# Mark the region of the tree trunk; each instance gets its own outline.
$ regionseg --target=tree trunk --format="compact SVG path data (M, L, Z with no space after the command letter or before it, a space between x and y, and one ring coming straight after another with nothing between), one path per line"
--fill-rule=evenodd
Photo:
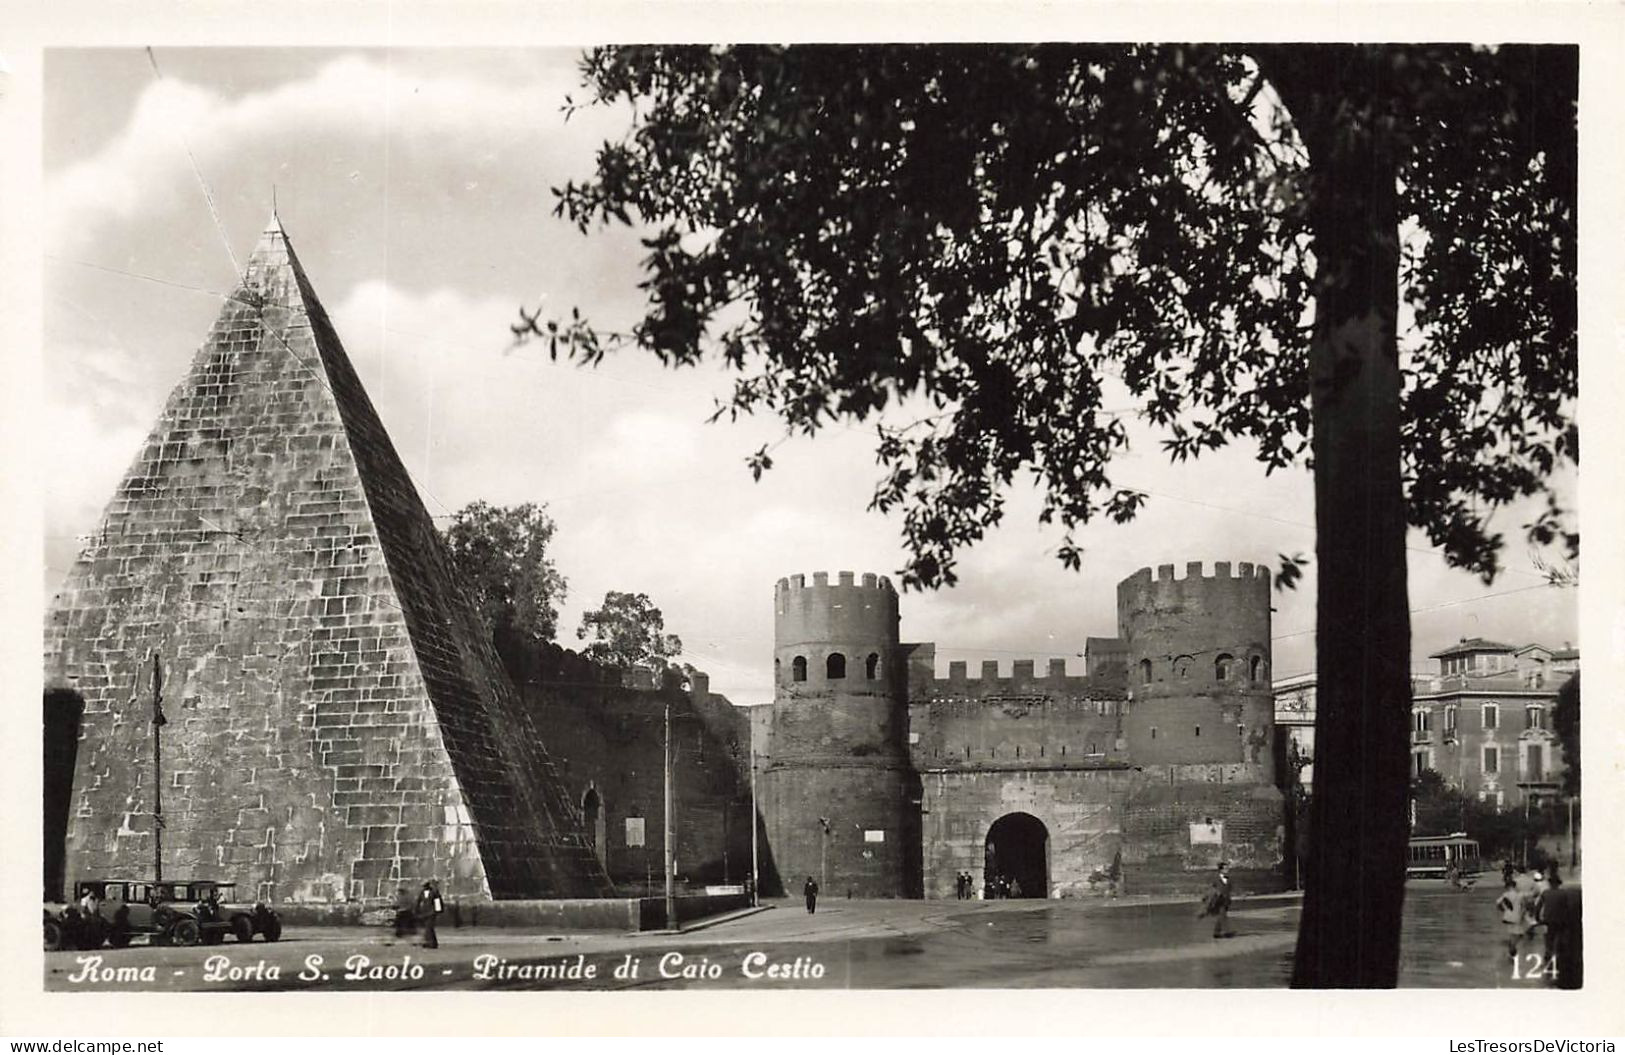
M1315 321L1310 354L1318 577L1315 778L1306 889L1292 979L1293 987L1393 987L1397 980L1407 838L1410 627L1407 598L1404 503L1400 459L1400 380L1396 334L1399 268L1394 143L1384 114L1391 52L1381 48L1339 48L1276 50L1261 62L1292 115L1311 156L1309 198L1316 259Z

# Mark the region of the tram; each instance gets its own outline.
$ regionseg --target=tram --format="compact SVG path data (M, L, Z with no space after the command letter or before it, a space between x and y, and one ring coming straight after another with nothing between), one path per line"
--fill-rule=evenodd
M1462 877L1475 876L1482 870L1478 843L1463 833L1454 833L1449 835L1423 836L1414 837L1409 840L1407 867L1407 878L1445 879L1453 872Z

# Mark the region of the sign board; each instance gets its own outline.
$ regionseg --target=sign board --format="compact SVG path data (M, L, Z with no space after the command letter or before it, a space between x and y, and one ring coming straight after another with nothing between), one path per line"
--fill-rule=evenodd
M645 838L644 817L627 817L625 821L626 847L641 847L645 845Z
M1190 841L1192 845L1203 844L1223 844L1223 821L1216 822L1199 822L1190 824Z
M885 832L882 830L865 830L864 835L864 839L866 843L882 843L885 839Z

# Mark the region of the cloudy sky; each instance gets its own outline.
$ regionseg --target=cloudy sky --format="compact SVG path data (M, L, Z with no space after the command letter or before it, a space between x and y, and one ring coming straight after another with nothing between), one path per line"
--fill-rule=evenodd
M894 571L903 565L899 522L864 511L877 476L871 431L837 429L778 447L773 471L753 483L744 456L781 435L772 422L704 423L727 379L714 369L670 372L629 352L592 371L549 363L538 348L510 348L508 327L519 306L578 307L604 325L625 324L639 312L637 237L620 229L585 237L552 215L552 187L589 175L596 144L626 127L625 112L561 113L566 93L579 92L574 51L157 49L50 51L45 68L45 408L59 438L44 449L47 591L55 589L210 325L271 210L273 189L283 223L433 515L441 517L471 501L546 503L558 523L555 559L571 585L560 628L568 645L583 612L611 589L648 592L717 690L744 704L771 698L771 586L782 575L820 570ZM1145 430L1115 479L1153 495L1135 523L1087 528L1083 572L1066 572L1053 555L1060 535L1038 527L1036 494L1018 492L1001 531L964 555L958 588L902 599L904 640L937 641L939 661L1077 657L1086 636L1113 634L1115 583L1143 566L1191 560L1263 561L1313 550L1311 482L1302 470L1270 476L1240 447L1172 468ZM1557 644L1578 639L1574 592L1545 587L1520 538L1528 508L1504 514L1508 571L1491 586L1451 568L1418 536L1409 555L1415 662L1462 635ZM1283 677L1313 668L1313 569L1303 587L1276 595L1274 670Z

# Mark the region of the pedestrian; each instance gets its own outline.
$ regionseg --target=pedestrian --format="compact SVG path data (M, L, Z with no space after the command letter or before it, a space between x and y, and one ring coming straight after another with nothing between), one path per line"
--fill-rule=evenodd
M398 887L395 903L394 930L396 938L402 938L416 929L413 899L409 891L405 886Z
M1010 883L1008 897L1018 899L1023 896L1022 889L1018 878L1013 878Z
M1532 885L1524 892L1524 909L1528 922L1528 932L1532 934L1541 919L1542 902L1549 887L1545 870L1537 869L1532 872Z
M423 930L423 948L438 948L436 921L439 914L443 909L443 903L436 885L432 879L424 882L416 903L416 915L419 923Z
M1204 902L1199 918L1211 915L1215 917L1213 939L1233 937L1235 932L1228 930L1228 913L1232 898L1232 891L1227 862L1220 862L1217 867L1217 871Z
M87 887L80 901L80 908L85 917L99 916L99 900L94 887Z
M1507 875L1503 890L1495 903L1495 907L1499 912L1502 925L1504 943L1509 957L1516 961L1519 954L1519 944L1528 929L1524 900L1517 889L1515 879Z
M1541 916L1539 922L1545 926L1545 966L1559 989L1580 989L1583 984L1583 961L1580 890L1565 886L1554 868L1547 876L1549 887L1541 901Z
M1515 868L1510 858L1504 858L1502 869L1504 887L1514 885Z
M807 912L812 915L816 910L816 903L820 885L809 875L806 880L803 891L805 898Z

